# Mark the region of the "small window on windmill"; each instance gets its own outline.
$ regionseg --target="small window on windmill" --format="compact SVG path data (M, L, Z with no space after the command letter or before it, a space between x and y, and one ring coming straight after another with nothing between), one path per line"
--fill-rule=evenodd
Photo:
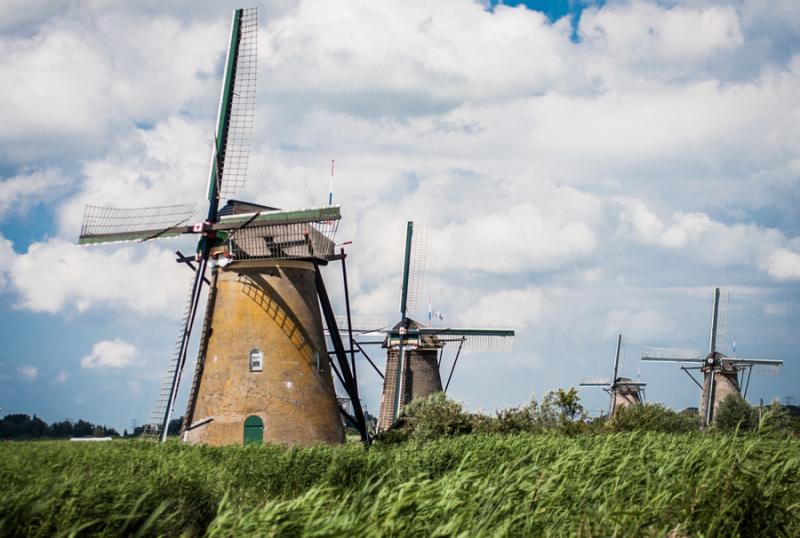
M249 359L250 371L263 371L263 353L259 349L255 348L251 350Z
M320 356L319 352L315 351L314 354L315 361L316 367L318 372L321 372L322 368L321 367Z

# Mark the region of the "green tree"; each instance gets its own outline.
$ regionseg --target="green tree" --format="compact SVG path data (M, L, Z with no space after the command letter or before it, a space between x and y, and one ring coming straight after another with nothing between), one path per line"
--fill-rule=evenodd
M738 430L742 432L754 430L758 424L758 415L756 410L738 393L731 393L720 403L716 414L714 426L717 430L725 432L733 432Z

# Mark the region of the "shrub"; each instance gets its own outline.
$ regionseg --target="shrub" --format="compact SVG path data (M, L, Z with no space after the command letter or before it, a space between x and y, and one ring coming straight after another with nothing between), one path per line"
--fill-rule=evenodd
M441 392L437 392L426 397L414 399L404 406L401 416L391 429L380 433L375 440L388 444L399 442L409 439L424 442L433 440L445 436L451 436L464 434L472 432L472 423L468 414L464 412L462 404L451 399Z
M676 412L666 408L660 404L648 403L643 405L635 405L627 406L617 409L613 418L606 423L608 429L615 432L636 431L647 431L671 433L686 433L700 430L700 421L699 417Z
M525 432L532 433L539 433L543 431L543 426L539 420L538 411L538 404L533 397L527 405L503 409L496 412L495 417L491 417L480 413L472 415L473 431L480 433L488 433L509 434Z
M752 431L758 426L758 420L757 411L751 407L745 399L739 393L731 393L720 402L714 422L714 426L718 431L729 432L739 431L741 432Z

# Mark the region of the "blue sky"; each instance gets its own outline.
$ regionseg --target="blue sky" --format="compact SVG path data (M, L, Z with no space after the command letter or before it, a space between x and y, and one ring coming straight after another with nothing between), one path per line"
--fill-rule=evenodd
M677 367L639 363L642 346L704 347L714 286L730 290L728 345L735 335L738 355L785 359L781 375L754 375L747 398L799 397L800 365L795 336L800 314L800 121L800 4L793 1L581 1L483 3L469 0L394 3L280 1L259 3L259 80L256 130L246 190L236 197L281 207L309 207L326 201L330 158L337 159L336 201L343 206L338 241L353 241L348 266L355 315L391 320L397 316L403 233L407 219L428 224L426 291L449 325L515 326L518 335L512 353L464 356L450 390L473 410L520 404L553 388L577 385L582 378L608 375L618 331L625 335L624 373L648 382L647 397L678 409L698 404L697 389ZM0 410L39 414L47 420L82 418L123 428L147 419L173 346L189 272L173 262L173 250L192 251L191 239L87 248L75 246L85 203L136 206L200 200L204 193L221 66L233 2L147 1L134 4L11 0L0 7L0 99L0 261L0 318L5 344L0 352ZM370 410L376 411L381 381L364 367L361 392ZM606 408L602 392L581 392L590 410ZM329 288L341 307L340 274L328 268Z

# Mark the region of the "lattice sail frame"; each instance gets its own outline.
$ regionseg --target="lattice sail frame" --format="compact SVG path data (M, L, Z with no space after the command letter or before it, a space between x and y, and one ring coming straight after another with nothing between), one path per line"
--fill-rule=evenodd
M641 360L646 361L684 362L703 362L704 358L704 354L695 350L649 347L642 349Z
M352 330L354 334L383 333L390 324L386 319L378 317L358 316L351 316L350 321L352 325ZM340 333L347 333L348 319L346 315L335 315L335 319Z
M406 307L408 313L414 313L419 309L422 303L425 271L427 240L427 230L425 226L420 224L414 223L410 252L408 282L406 298Z
M403 345L424 348L439 348L450 343L456 346L461 346L462 352L474 352L478 353L497 352L511 352L515 334L513 330L507 329L438 328L421 328L409 330L403 338ZM399 346L401 336L397 331L388 331L386 343L389 347Z
M239 44L235 67L234 86L229 111L229 123L227 129L227 139L224 154L219 158L220 172L218 179L217 191L220 198L226 198L241 190L246 184L250 144L253 136L256 99L258 47L258 31L257 8L243 9L241 20Z
M722 357L721 362L724 366L733 367L740 371L750 368L754 372L767 375L777 375L783 365L783 361L770 359L755 359L735 357Z
M172 205L137 208L117 208L101 206L86 205L78 244L88 244L122 242L129 241L141 241L158 238L174 237L183 233L183 229L176 229L188 224L196 212L196 203L185 203Z

